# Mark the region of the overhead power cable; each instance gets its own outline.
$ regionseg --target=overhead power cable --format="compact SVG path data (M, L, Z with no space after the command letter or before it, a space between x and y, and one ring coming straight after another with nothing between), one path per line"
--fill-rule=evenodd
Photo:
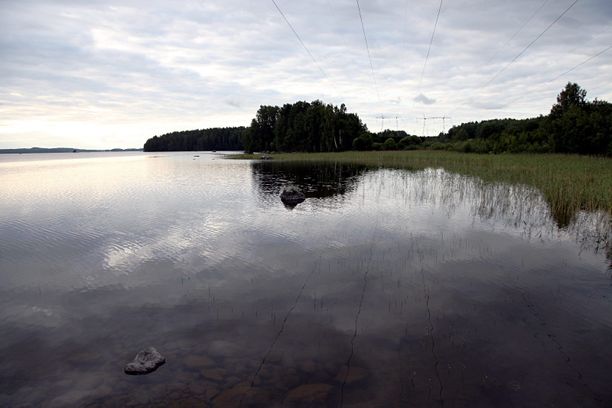
M586 64L592 60L598 57L611 49L612 49L612 45L587 58L578 64L569 69L550 80L546 80L543 84L547 84L553 82L562 77L572 72L578 68ZM515 98L511 99L506 105L512 105L518 101L523 99L528 96L533 96L530 94L522 93Z
M419 82L419 93L421 88L422 82L429 57L436 30L443 3L443 0L440 0L439 7L437 11L437 13L432 34L430 39L428 48L424 64L422 70Z
M543 84L547 84L553 82L562 77L570 73L594 59L604 54L612 49L612 45L602 50L595 54L587 58L578 64L560 74L553 78L539 83ZM534 98L532 93L521 92L519 95L509 100L505 105L509 106L527 97ZM525 112L507 111L503 111L509 113L517 113L522 114Z
M519 28L511 37L500 46L498 48L496 53L488 60L486 64L490 63L499 53L502 49L514 39L519 34L544 7L550 0L544 0L543 2L531 15Z
M576 65L570 69L564 72L553 79L550 81L554 81L568 74L581 66L598 57L611 49L612 49L612 45L606 48L598 53L588 58Z
M505 66L486 82L484 86L488 85L503 72L509 67L517 60L532 46L553 26L576 4L580 0L574 0L574 2L569 6L553 21L533 40L518 54Z
M370 52L369 45L364 24L361 10L359 0L356 0L357 5L363 34L367 53L371 70L371 72L375 88L379 102L380 102L380 94L378 88L375 72L374 70Z
M311 52L307 47L302 39L293 26L289 21L275 0L271 0L280 14L283 18L294 34L297 39L304 49L309 55L313 62L325 77L327 77L326 73L321 67L316 59Z

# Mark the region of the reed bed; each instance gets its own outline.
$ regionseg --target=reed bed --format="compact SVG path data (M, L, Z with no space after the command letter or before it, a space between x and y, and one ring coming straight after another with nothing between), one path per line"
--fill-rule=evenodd
M471 154L453 152L416 150L418 151L401 151L318 153L280 153L271 155L274 160L291 161L330 161L380 167L416 170L427 168L442 168L447 171L480 178L486 182L502 182L530 185L540 190L549 204L552 213L559 225L564 226L569 224L578 211L605 211L612 216L612 159L607 158L572 155L546 154ZM260 155L243 154L227 156L238 159L259 159Z

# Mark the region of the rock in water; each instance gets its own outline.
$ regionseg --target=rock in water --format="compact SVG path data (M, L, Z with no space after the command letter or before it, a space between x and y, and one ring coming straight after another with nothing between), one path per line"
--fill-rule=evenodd
M328 406L331 404L326 404L332 393L333 387L327 384L320 383L318 384L307 384L301 385L289 391L283 405L292 406L303 406L307 407L320 406Z
M141 351L135 356L134 360L126 365L124 369L125 374L136 375L147 374L156 370L157 368L165 363L165 359L153 346Z
M280 196L283 203L289 205L294 206L304 201L306 196L300 190L293 186L289 186L284 188Z

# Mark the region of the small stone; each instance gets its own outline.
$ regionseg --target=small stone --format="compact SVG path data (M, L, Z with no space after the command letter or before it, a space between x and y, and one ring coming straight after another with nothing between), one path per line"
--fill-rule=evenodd
M212 405L214 408L223 407L230 407L232 408L241 406L246 407L256 406L259 407L267 407L272 406L273 395L267 390L255 387L251 387L248 383L243 382L230 389L225 390L216 396L212 401Z
M185 366L189 367L190 368L200 368L213 366L215 364L213 360L208 357L201 355L194 355L187 357L185 360Z
M180 371L173 375L174 380L175 380L181 383L188 384L194 381L195 374L191 372Z
M124 369L124 373L131 375L138 375L147 374L156 370L157 368L165 363L165 359L154 347L150 347L141 351L135 356L134 360L126 365Z
M519 381L513 380L508 383L508 387L514 391L520 391L521 389L521 385Z
M213 400L213 407L232 407L239 406L241 401L243 400L246 394L250 391L251 387L247 383L242 383L237 385L232 388L225 390L216 396Z
M211 356L219 358L222 357L226 358L229 357L234 357L240 354L242 350L239 346L234 343L222 340L215 340L210 343L208 348L208 352Z
M309 405L307 406L318 405L326 401L329 397L333 388L330 384L317 383L319 384L303 384L289 391L285 401L289 404Z
M343 366L338 373L336 377L336 381L350 385L360 382L368 377L369 374L367 369L355 366L351 366L349 370L347 376L347 366Z
M208 388L205 393L205 398L209 401L213 399L215 397L220 393L219 389L212 387L210 388Z
M223 380L226 374L226 371L222 369L207 369L203 371L203 374L204 378L212 381L219 382Z
M113 389L110 387L106 385L101 385L95 389L92 393L92 395L101 396L105 396L110 395L113 393Z
M302 363L300 368L305 372L308 373L315 373L313 372L317 371L317 364L312 360L307 360L303 362Z
M232 376L225 379L224 384L227 387L231 387L239 383L240 382L240 378L235 376Z

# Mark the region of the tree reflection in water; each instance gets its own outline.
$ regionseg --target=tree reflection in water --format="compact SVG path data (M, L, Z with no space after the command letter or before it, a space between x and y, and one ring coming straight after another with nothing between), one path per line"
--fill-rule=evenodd
M415 205L442 208L450 219L459 211L467 211L472 218L491 223L492 227L499 225L519 231L524 238L541 240L554 239L561 237L572 238L583 250L606 251L611 260L610 244L612 233L610 216L605 211L593 212L580 211L568 224L557 221L544 197L536 188L530 186L486 182L474 177L469 177L447 172L442 169L428 169L416 171L385 169L335 162L253 162L252 175L259 198L265 206L280 201L278 197L284 186L295 185L303 191L309 201L310 205L319 208L339 208L351 199L345 196L355 195L360 185L381 186L391 182L393 187L385 191L393 191L393 200L400 198L408 207Z

